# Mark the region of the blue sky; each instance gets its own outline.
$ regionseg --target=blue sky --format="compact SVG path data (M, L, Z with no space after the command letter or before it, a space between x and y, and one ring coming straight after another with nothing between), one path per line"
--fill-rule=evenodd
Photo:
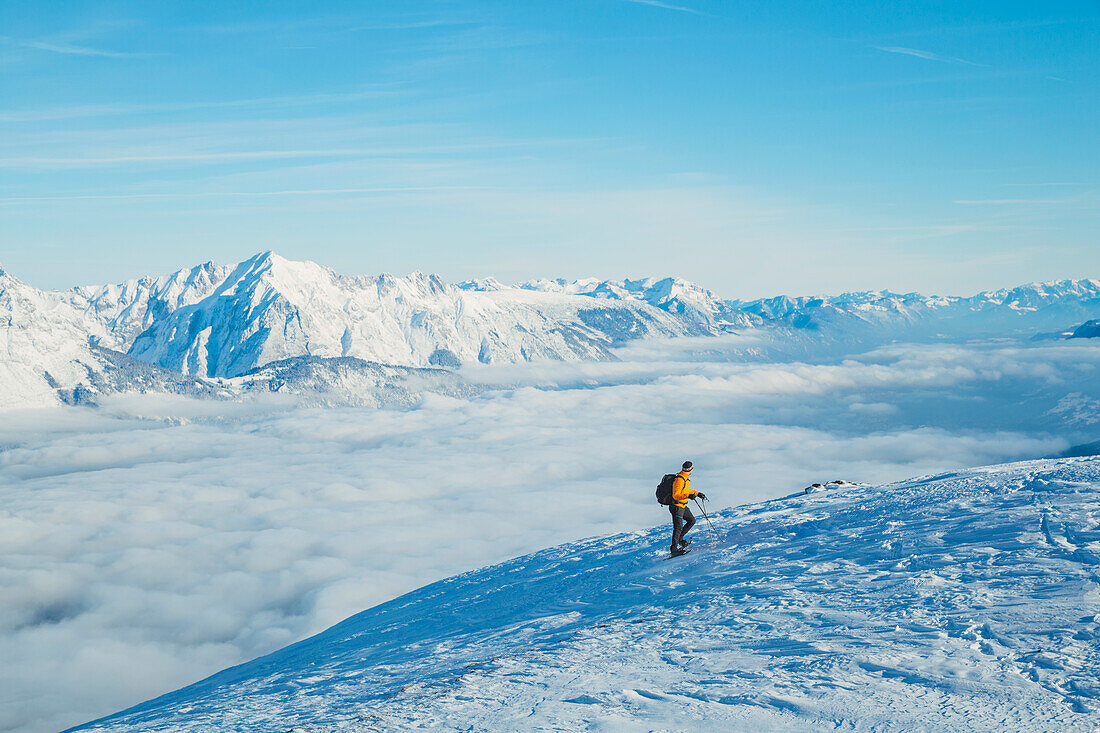
M1100 276L1100 142L1100 4L1090 3L831 3L599 0L543 2L20 3L0 0L0 264L42 288L118 280L213 259L231 263L263 248L357 273L434 271L451 280L490 275L507 281L539 276L631 277L674 274L693 279L730 298L877 288L959 294L1040 279Z

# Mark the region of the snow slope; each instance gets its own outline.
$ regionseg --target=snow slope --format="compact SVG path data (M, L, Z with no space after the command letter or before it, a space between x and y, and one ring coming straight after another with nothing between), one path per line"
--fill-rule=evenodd
M1040 460L919 478L883 486L840 488L717 512L713 537L701 521L693 554L667 561L667 528L578 542L444 580L358 614L312 638L80 729L104 731L359 731L422 728L436 730L1033 730L1092 731L1100 720L1100 459Z

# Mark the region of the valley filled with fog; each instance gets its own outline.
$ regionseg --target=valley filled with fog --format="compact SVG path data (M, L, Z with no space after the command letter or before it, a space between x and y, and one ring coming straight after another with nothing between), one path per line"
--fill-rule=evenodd
M1100 352L1091 340L1057 341L993 340L856 347L750 331L722 336L638 341L614 350L613 360L465 366L457 371L463 390L425 390L403 407L321 407L293 395L260 394L229 402L152 394L104 395L98 406L8 411L0 425L0 589L0 696L0 728L25 732L55 730L113 711L306 637L360 610L435 580L562 542L665 523L669 514L653 500L654 484L687 457L697 463L693 482L717 508L784 496L813 483L834 480L878 482L977 465L1063 454L1100 438Z

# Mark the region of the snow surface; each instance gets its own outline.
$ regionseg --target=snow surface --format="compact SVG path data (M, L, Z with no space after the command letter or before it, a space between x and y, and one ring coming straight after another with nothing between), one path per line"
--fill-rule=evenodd
M435 583L349 618L321 634L78 730L116 731L523 730L1032 730L1093 731L1100 719L1100 458L1037 461L957 472L871 487L847 487L714 513L713 534L701 520L691 555L667 560L667 527L564 545Z

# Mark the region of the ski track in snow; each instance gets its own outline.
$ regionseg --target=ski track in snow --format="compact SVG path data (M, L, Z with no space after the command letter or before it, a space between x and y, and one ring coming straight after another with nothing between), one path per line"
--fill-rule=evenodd
M843 488L726 510L713 516L716 538L701 518L694 532L694 553L667 561L668 528L582 541L437 582L350 618L321 634L83 729L102 731L362 731L387 729L476 730L1014 730L1094 731L1100 723L1100 458L1028 462L945 474L874 487Z

